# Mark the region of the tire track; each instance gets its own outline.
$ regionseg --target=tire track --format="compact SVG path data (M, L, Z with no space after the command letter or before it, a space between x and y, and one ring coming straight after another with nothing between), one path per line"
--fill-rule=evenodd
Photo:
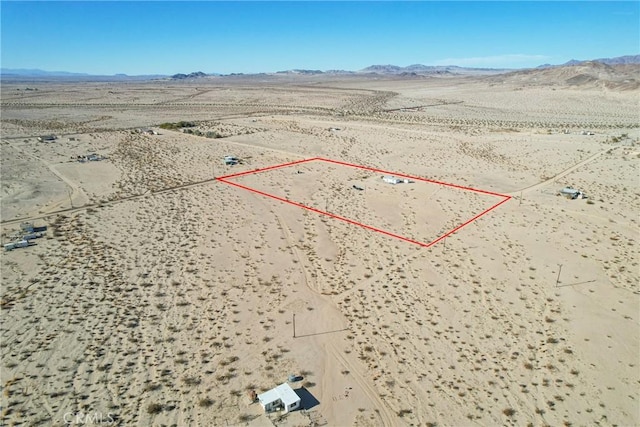
M333 340L328 340L327 348L330 355L351 372L355 381L370 401L375 405L382 420L382 424L386 426L393 426L395 417L386 405L380 398L373 387L368 382L358 366L345 358L336 347ZM316 287L311 285L311 279L304 261L306 258L301 256L287 226L283 219L272 210L272 211L278 223L282 229L288 244L292 249L292 251L304 273L306 286L320 298L326 300L324 296L319 293Z
M56 203L53 207L46 212L39 215L23 217L10 220L6 220L0 221L0 225L11 225L27 221L33 221L45 218L52 215L72 213L92 208L100 208L127 201L131 201L158 194L187 189L217 181L217 177L204 180L182 184L153 191L149 190L144 193L127 196L103 202L93 203L71 208L52 209L66 202L66 199ZM297 153L251 144L227 140L228 143L238 146L252 148L258 148L302 159L307 158ZM84 194L81 189L53 168L53 166L41 159L28 153L24 153L41 161L60 179L73 189L72 198L79 194Z
M24 155L28 156L45 165L50 172L54 175L68 187L71 189L71 193L69 197L71 201L79 196L84 196L88 200L89 198L80 187L57 170L53 164L33 154L14 146L9 146L13 149ZM54 201L53 206L49 207L49 211L54 210L67 202L66 198L63 198L59 201Z
M396 419L395 415L391 412L387 406L380 398L374 389L365 378L357 365L349 361L339 352L335 346L334 341L330 341L327 347L331 355L340 362L343 366L349 370L353 377L353 378L370 401L377 405L378 413L382 420L382 425L387 426L393 426L397 424L393 421Z
M543 187L558 179L563 177L571 173L581 167L587 164L596 159L602 155L610 151L620 148L620 146L616 147L608 148L597 153L591 156L584 160L577 163L546 180L530 186L521 189L511 193L504 193L515 197L522 193L528 193Z

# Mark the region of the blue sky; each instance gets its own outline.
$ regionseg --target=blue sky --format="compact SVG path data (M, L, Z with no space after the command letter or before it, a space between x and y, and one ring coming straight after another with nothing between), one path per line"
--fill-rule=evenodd
M561 2L472 1L346 2L335 1L283 2L169 2L113 2L1 1L1 67L6 68L35 68L52 71L66 71L108 75L118 73L133 75L187 73L195 71L229 73L271 72L296 68L358 70L373 64L391 64L405 66L411 64L522 68L548 63L558 64L573 59L590 59L640 53L640 1L606 2L583 1Z

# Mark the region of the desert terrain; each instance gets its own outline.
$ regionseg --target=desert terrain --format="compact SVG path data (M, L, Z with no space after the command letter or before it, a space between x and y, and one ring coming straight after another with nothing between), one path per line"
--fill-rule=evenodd
M288 426L640 425L640 227L639 67L602 68L592 65L488 76L347 76L269 75L145 81L1 81L1 229L4 244L19 238L22 222L49 227L31 246L1 253L1 421L3 425L212 425ZM291 374L299 378L289 384L303 396L303 411L268 415L248 397L286 382ZM381 171L425 179L394 185L384 183ZM567 185L584 191L588 198L572 200L557 194ZM105 158L99 161L77 161L93 152ZM301 160L321 158L365 167ZM224 165L225 155L240 158L240 164ZM56 135L54 142L38 142L38 136ZM477 193L437 182L499 194ZM293 162L291 166L243 173Z

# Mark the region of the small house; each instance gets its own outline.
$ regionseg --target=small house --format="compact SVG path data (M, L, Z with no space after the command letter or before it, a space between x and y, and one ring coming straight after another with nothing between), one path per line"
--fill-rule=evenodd
M278 410L282 410L286 413L300 408L301 403L301 399L288 383L284 383L264 393L258 395L257 397L260 403L266 412L272 412Z
M22 236L22 240L28 241L44 237L44 232L35 232L33 233L25 234Z
M25 240L22 240L18 241L6 244L4 246L5 251L10 251L17 248L21 248L30 246L30 245L29 241Z
M412 183L414 182L410 180L405 178L399 178L392 176L383 176L382 178L385 183L394 184L392 185L403 183Z
M398 184L403 182L403 180L402 179L391 176L383 176L382 178L385 183L394 184L392 185Z
M570 187L566 187L561 190L560 189L560 194L568 198L575 199L583 199L588 197L581 191Z
M229 156L229 155L224 157L224 161L225 165L235 165L239 163L239 159L233 156Z
M21 230L26 233L43 232L47 231L47 226L41 226L37 227L32 224L34 223L29 222L25 222L20 224Z

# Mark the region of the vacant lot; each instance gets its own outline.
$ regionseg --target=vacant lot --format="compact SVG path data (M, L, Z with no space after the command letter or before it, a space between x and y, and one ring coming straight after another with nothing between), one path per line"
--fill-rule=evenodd
M640 341L638 139L637 90L624 91L606 86L563 85L545 73L550 82L492 77L375 78L368 76L311 76L211 77L190 81L107 82L2 82L2 231L4 243L18 237L21 221L50 227L32 246L3 253L1 269L2 424L62 425L69 414L99 414L124 425L271 425L268 417L247 396L285 382L291 373L304 377L293 388L304 387L319 403L282 421L286 425L496 425L640 424L637 357ZM437 244L427 248L221 182L216 177L319 157L505 194L513 198ZM430 242L503 199L422 181L392 185L384 183L380 173L316 160L226 180L421 242ZM588 199L570 200L556 194L568 184L586 192ZM193 122L200 134L159 128L162 123ZM95 152L105 160L78 163L77 157ZM225 166L225 155L241 157L243 165ZM56 142L40 143L36 137L55 133Z

